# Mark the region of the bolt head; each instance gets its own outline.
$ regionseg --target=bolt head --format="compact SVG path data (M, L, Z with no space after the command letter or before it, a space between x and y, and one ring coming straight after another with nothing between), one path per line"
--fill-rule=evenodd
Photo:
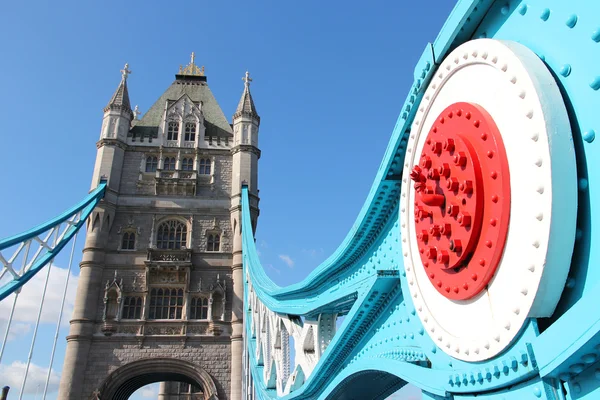
M458 152L453 158L454 164L458 166L465 166L467 161L467 158L465 153L463 152Z
M455 204L451 204L447 206L446 211L450 216L454 216L458 215L459 211L459 206Z
M438 170L436 169L430 169L428 175L429 178L433 180L439 180L440 178L440 174Z
M424 156L421 161L420 166L423 168L430 168L432 163L431 158L427 156Z
M428 240L428 236L429 236L427 231L426 230L422 230L417 236L418 240L420 241L427 242Z
M450 152L454 151L455 147L455 144L454 139L450 138L447 138L445 142L444 141L443 149L446 151Z
M442 166L439 167L439 174L444 177L447 178L450 176L451 172L451 170L449 164L445 163L443 163Z
M435 260L437 257L437 249L434 247L429 247L426 252L426 255L428 259Z
M455 239L450 241L450 250L459 253L457 252L461 252L463 247L462 245L462 241L459 239Z
M450 235L451 233L451 224L447 223L445 223L441 225L440 229L440 233L444 235Z
M438 141L435 141L431 143L431 151L436 154L441 154L442 150L442 143Z
M437 262L444 264L448 263L449 261L449 255L447 251L446 250L442 250L438 252L437 257Z
M440 232L440 228L439 226L434 224L429 229L429 233L433 236L439 236Z
M473 182L470 180L464 180L460 185L460 191L466 194L471 194L473 191Z
M457 191L459 186L459 183L457 179L455 178L449 178L446 182L446 188L449 190L453 191Z
M460 212L457 218L457 220L462 227L469 227L471 224L471 216L466 212Z

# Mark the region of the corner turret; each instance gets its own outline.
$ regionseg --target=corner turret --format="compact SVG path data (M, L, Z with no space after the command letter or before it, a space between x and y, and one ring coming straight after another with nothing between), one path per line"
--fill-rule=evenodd
M131 108L127 85L127 77L131 72L126 63L121 71L122 77L119 85L104 110L104 115L100 139L116 139L125 142L134 114Z

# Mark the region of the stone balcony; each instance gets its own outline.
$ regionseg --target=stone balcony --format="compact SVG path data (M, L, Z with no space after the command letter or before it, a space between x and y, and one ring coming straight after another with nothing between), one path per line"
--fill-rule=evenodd
M155 193L158 195L187 195L191 196L195 195L198 184L209 184L211 179L210 175L203 175L194 170L167 170L157 169L155 177Z
M191 266L192 258L192 249L163 249L149 248L147 254L147 258L145 261L146 265L151 266L180 266L184 267Z

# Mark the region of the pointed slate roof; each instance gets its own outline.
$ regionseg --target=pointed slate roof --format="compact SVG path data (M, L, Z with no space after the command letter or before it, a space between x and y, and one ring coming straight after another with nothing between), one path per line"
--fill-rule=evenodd
M245 83L245 88L235 113L233 117L234 119L243 115L246 115L255 118L260 122L260 118L256 110L250 91L249 87L252 80L249 76L249 72L247 70L245 76L243 79Z
M167 102L173 102L178 100L186 93L194 103L202 103L201 107L205 120L206 136L219 137L223 138L227 137L231 138L233 135L231 127L206 82L206 76L200 75L195 75L177 74L176 79L171 85L150 108L136 124L131 130L129 135L135 137L147 137L158 138L158 126L161 124Z
M128 91L127 86L127 77L131 72L128 68L128 64L125 64L124 70L121 70L122 76L121 82L107 105L104 109L105 112L111 110L123 110L128 111L132 113Z

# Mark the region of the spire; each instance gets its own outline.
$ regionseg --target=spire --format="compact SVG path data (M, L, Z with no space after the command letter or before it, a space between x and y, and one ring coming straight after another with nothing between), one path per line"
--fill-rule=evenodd
M132 113L130 103L127 86L127 81L128 75L132 73L129 69L129 65L126 63L124 67L121 71L122 77L121 81L117 89L113 95L107 106L105 107L104 112L111 110L122 110L129 111L129 113Z
M249 87L252 80L249 75L249 71L246 71L245 77L241 78L244 82L245 87L242 96L238 105L235 113L233 117L234 119L239 117L243 115L247 115L256 118L259 122L261 117L259 117L251 95Z
M198 67L195 63L195 54L193 51L191 54L191 58L190 62L185 68L180 65L179 71L178 75L185 76L205 76L204 71L204 66L200 67Z

